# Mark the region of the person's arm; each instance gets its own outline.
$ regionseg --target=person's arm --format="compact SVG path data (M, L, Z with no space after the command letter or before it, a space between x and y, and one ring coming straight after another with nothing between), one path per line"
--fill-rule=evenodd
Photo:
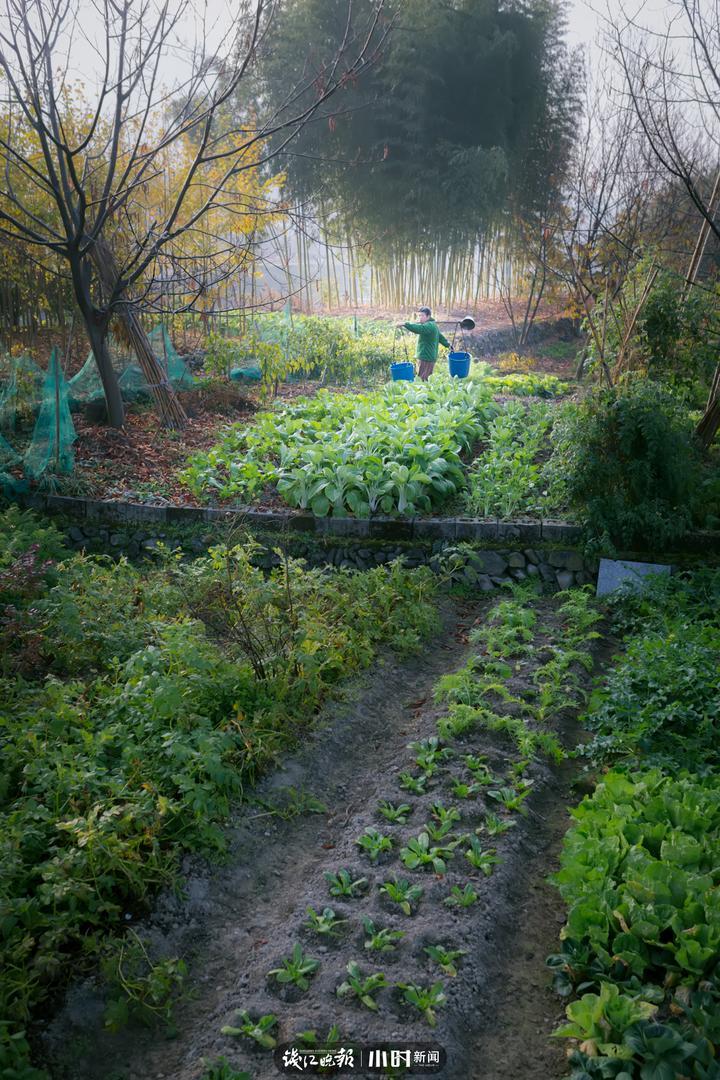
M439 333L439 343L445 347L451 350L451 343L446 339L442 333Z
M403 328L413 333L418 334L423 333L423 328L425 324L417 324L409 322L402 323Z

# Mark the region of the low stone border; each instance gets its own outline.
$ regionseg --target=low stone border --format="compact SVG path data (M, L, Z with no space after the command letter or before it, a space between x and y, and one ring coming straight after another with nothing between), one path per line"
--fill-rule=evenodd
M502 549L482 550L470 545L460 547L451 541L437 540L432 542L374 541L336 538L321 540L302 533L290 533L282 537L282 548L292 557L301 558L311 566L331 566L364 571L400 560L406 568L428 566L434 573L448 575L449 584L460 584L479 591L490 591L507 582L536 577L551 589L596 583L599 560L584 555L576 549ZM204 554L217 537L210 534L183 537L178 529L153 529L84 522L64 527L66 542L70 548L92 554L108 554L115 558L126 556L131 559L151 558L162 549L179 549L190 558ZM251 561L266 571L281 564L276 535L257 532L258 551Z
M241 507L231 509L203 508L175 505L164 506L97 500L37 493L15 495L15 501L25 508L62 516L79 523L116 525L125 528L132 526L195 526L235 520L260 531L313 534L317 538L344 538L360 540L411 542L460 541L523 546L537 543L576 546L583 542L582 526L558 521L505 521L459 518L424 518L402 519L379 516L366 519L347 517L318 518L310 514L272 511ZM677 549L685 554L720 553L720 531L689 532Z
M562 522L502 521L457 518L427 519L423 518L401 519L380 516L367 519L335 517L318 518L310 514L261 510L241 507L233 509L202 508L177 505L161 506L96 500L38 493L16 495L16 501L25 508L61 515L79 522L150 526L213 523L237 519L258 530L309 533L322 536L395 541L474 541L577 544L582 540L582 527Z

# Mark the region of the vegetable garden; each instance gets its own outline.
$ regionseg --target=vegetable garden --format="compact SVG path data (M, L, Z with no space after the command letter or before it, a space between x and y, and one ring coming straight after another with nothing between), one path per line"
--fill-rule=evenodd
M423 0L256 0L211 17L181 0L118 0L89 9L85 0L0 0L0 655L0 1080L267 1080L282 1075L435 1076L462 1080L720 1080L720 285L720 175L717 170L720 27L700 4L664 0L662 38L637 15L624 26L607 10L602 72L573 49L561 0L429 4Z
M544 596L534 580L518 581L504 597L441 599L442 578L421 569L309 570L286 554L269 574L254 564L258 545L243 536L190 562L162 553L151 567L68 553L57 530L13 509L3 517L3 838L3 1065L8 1075L41 1076L27 1064L28 1040L51 1061L52 1075L93 1077L111 1052L118 1076L166 1070L177 1077L273 1076L286 1045L330 1054L357 1044L438 1042L448 1076L476 1068L483 1025L457 1020L491 997L524 926L511 918L528 852L541 849L548 814L562 830L564 800L557 776L596 775L598 787L574 809L554 879L566 923L558 942L550 925L538 942L568 1019L531 1036L570 1041L569 1074L552 1055L548 1066L557 1076L714 1076L718 1000L717 845L718 571L698 570L598 604L586 589ZM61 1011L43 1036L33 1023L73 969L97 973L77 990L90 1018L101 1000L100 1024ZM348 697L341 692L347 679L373 662L379 671ZM171 889L183 876L206 900L179 904ZM122 1050L114 1033L129 1026L136 1036ZM211 936L197 941L198 912ZM498 1077L518 1067L511 1051ZM394 659L378 660L390 643Z

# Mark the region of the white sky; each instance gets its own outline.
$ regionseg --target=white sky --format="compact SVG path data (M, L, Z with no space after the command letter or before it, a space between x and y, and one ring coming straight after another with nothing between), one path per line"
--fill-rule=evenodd
M570 0L568 15L568 40L571 45L584 45L589 69L598 70L603 63L598 41L606 13L619 19L623 10L636 19L638 24L662 33L666 31L673 15L678 15L679 0ZM228 47L228 29L233 24L236 6L232 0L189 0L187 11L176 36L177 48L162 61L162 77L166 85L179 82L185 75L193 43L204 41L206 52L212 53L218 46L221 52ZM96 46L102 42L102 22L99 16L97 0L78 0L78 24L74 27L71 66L72 74L92 84L102 70ZM171 9L184 0L170 0Z
M603 25L604 18L608 15L616 19L620 18L623 11L635 19L638 24L660 33L666 33L671 20L678 12L678 2L671 0L571 0L568 16L568 40L573 45L581 44L585 46L587 55L592 67L597 65L602 55L597 46L597 40Z

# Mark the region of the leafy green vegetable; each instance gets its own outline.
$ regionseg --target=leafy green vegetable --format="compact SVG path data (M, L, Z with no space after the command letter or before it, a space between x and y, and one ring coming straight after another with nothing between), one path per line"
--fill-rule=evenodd
M447 1003L442 982L437 982L428 987L411 984L398 983L397 986L402 992L405 1000L416 1008L431 1027L436 1027L437 1019L435 1010Z
M373 995L379 990L389 985L384 973L374 973L366 977L356 961L350 961L347 965L347 979L339 985L336 991L338 997L354 996L367 1008L373 1011L377 1011L378 1007Z
M457 975L457 962L462 956L466 955L466 950L448 950L441 946L427 946L424 950L431 960L435 962L447 976L454 977Z
M280 967L269 971L268 976L274 976L277 982L281 984L292 983L302 990L307 990L309 986L309 979L315 975L320 965L320 961L304 954L301 946L298 942L294 947L291 956L283 960Z
M402 848L400 852L400 859L408 869L414 869L430 867L438 874L443 874L446 869L446 861L452 857L453 851L459 841L454 841L444 846L431 846L429 837L427 832L421 832L418 837L409 839L406 847Z
M377 513L417 514L431 510L462 489L466 480L460 454L476 442L496 410L482 383L436 380L428 384L391 384L380 391L341 397L321 390L315 397L277 406L273 411L257 414L253 427L231 426L216 446L193 456L182 477L195 494L250 498L272 483L289 505L323 516L332 513L366 516Z
M334 874L330 872L326 872L324 876L328 884L331 895L355 898L367 891L368 886L368 882L366 878L362 878L353 879L348 869L342 868Z
M220 1033L230 1036L243 1036L252 1040L265 1049L273 1049L277 1044L276 1038L271 1034L272 1030L278 1026L278 1018L273 1014L267 1014L260 1016L257 1020L253 1020L247 1011L240 1011L236 1014L241 1022L223 1027Z
M409 916L412 912L412 905L417 904L422 897L424 891L421 886L409 883L406 879L397 879L384 882L379 886L380 893L386 897L389 902L397 904L404 913Z
M395 930L388 928L380 928L375 925L372 920L367 917L363 919L363 926L366 934L368 935L364 943L364 948L372 952L383 952L394 951L398 944L405 936L405 932Z

